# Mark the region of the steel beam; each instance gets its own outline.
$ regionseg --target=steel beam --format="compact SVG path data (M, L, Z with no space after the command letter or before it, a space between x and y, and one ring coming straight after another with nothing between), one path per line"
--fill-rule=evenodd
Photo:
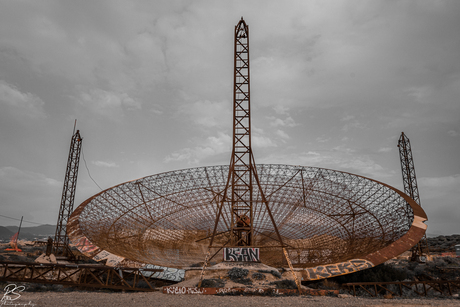
M77 265L51 264L44 264L24 262L18 262L2 261L0 264L0 281L11 282L25 282L51 284L60 284L69 286L114 289L121 290L144 291L155 291L155 282L165 283L154 278L144 276L142 272L162 272L162 269L150 269L121 267L117 268L108 266L83 264Z

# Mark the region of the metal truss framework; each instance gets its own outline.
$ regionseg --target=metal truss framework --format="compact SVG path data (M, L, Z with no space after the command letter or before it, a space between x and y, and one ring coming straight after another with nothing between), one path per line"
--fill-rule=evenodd
M233 146L227 182L221 199L210 242L208 247L239 246L254 246L254 231L253 227L255 198L253 199L254 192L257 188L260 200L264 204L268 216L274 227L280 246L283 247L282 239L279 234L263 191L260 185L251 145L250 89L249 39L249 27L242 18L235 27L234 40L234 86L233 109ZM231 212L229 241L223 244L220 241L217 245L213 244L223 206L231 206ZM226 195L230 189L230 198Z
M260 261L272 267L309 268L302 276L323 275L326 264L338 264L331 267L337 276L379 264L411 248L424 235L426 215L423 210L406 194L387 185L364 177L334 170L300 166L261 164L255 163L251 147L249 64L249 32L246 24L242 18L235 28L233 149L230 166L212 166L181 170L159 174L124 183L101 192L82 203L73 213L68 225L68 232L73 242L87 241L101 250L132 261L168 267L181 268L200 265L204 262L201 279L208 262L225 246L248 246L261 248ZM365 263L364 267L353 267L354 263ZM217 263L223 259L213 258Z
M154 291L156 283L163 284L165 282L149 277L154 272L158 272L163 271L158 269L117 268L99 265L83 264L76 265L54 264L44 264L25 262L16 262L2 261L0 264L0 281L17 282L45 283L50 284L58 284L81 287L102 288L138 291Z
M360 176L334 170L299 166L259 164L257 168L261 187L269 202L273 218L292 261L293 267L310 267L361 258L385 248L408 234L414 221L414 210L420 210L416 215L426 218L422 210L404 193L382 183ZM203 261L209 244L221 200L224 196L229 166L212 166L180 170L155 175L128 182L103 191L82 203L73 213L68 228L69 235L74 242L83 235L101 249L134 261L172 267L189 267ZM252 196L254 203L254 244L262 249L261 262L277 267L286 265L273 224L270 220L259 190L255 189ZM232 206L227 204L222 207L221 217L217 224L216 245L229 242L232 217ZM229 190L226 197L231 197Z
M78 129L72 136L67 165L59 212L53 246L53 253L56 255L66 254L71 255L68 245L69 245L69 239L66 230L66 226L73 210L76 188L82 142L82 138Z
M399 140L398 141L398 145L401 165L404 190L404 192L409 196L420 206L421 205L415 170L414 162L409 138L402 132ZM411 259L413 262L423 255L429 253L428 246L426 239L426 233L421 240L411 249L412 254Z
M410 142L406 135L402 132L399 140L398 141L398 145L401 165L402 173L404 188L405 193L411 197L417 204L421 205L420 200L416 177L414 164Z
M249 34L248 27L242 18L235 28L234 72L234 98L233 117L234 121L233 126L233 148L229 173L229 178L226 189L231 189L231 199L223 199L222 203L230 201L232 209L232 213L230 237L230 244L234 246L249 246L253 244L252 235L253 217L252 196L254 167L251 146L250 104L249 47ZM221 218L218 214L217 219Z

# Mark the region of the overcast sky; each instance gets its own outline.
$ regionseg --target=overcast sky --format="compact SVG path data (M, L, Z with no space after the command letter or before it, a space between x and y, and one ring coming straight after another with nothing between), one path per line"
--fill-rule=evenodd
M251 93L254 155L257 163L275 163L321 167L350 172L384 182L403 190L397 142L403 130L411 141L422 206L428 214L428 234L460 234L460 1L337 1L214 1L14 1L0 0L0 215L41 223L56 224L74 119L83 138L83 155L80 164L75 206L100 191L89 175L104 189L130 180L166 171L200 166L229 164L232 128L233 29L242 15L250 28ZM0 225L18 225L17 221L0 216Z

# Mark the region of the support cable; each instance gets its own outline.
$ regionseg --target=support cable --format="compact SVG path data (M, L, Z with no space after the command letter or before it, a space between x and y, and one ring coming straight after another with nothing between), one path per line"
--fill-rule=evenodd
M87 165L87 162L86 162L83 149L82 150L82 156L85 166L85 167L90 178L96 185L101 191L103 190L99 185L93 178L90 173L90 171Z

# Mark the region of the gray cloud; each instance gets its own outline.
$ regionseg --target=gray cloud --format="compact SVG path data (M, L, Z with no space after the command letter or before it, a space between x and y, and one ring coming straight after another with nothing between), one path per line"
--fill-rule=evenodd
M47 118L43 107L45 103L37 96L27 92L23 93L17 88L13 85L9 84L2 80L0 80L0 100L1 106L4 112L8 112L14 114L19 117L22 117L34 119L40 119Z
M60 193L57 183L63 179L73 123L76 117L84 139L83 144L92 176L104 187L159 172L199 165L227 164L230 159L233 67L233 27L243 15L250 27L251 61L251 103L254 151L257 162L316 166L354 172L401 187L399 158L396 145L400 132L404 131L411 139L422 197L430 195L425 208L430 218L429 227L440 233L458 232L455 224L442 222L448 215L438 215L432 204L443 204L443 212L455 211L457 194L450 180L460 173L456 153L460 151L460 144L455 141L460 129L460 59L458 38L460 2L456 1L269 1L167 1L67 2L4 1L0 13L0 167L3 171L2 206L11 217L36 208L47 211L51 202L58 206ZM77 198L78 203L99 191L85 171L80 171ZM36 222L55 223L55 217L37 214L28 218ZM47 178L54 178L53 194L47 188ZM14 177L28 178L26 186ZM6 202L15 206L3 206Z

